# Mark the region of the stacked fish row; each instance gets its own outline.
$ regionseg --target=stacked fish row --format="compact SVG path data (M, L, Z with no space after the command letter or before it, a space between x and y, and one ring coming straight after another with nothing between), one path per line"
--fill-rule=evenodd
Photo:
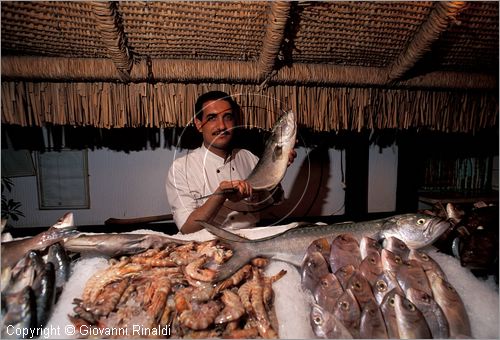
M117 260L112 259L108 267L94 274L87 282L81 297L74 300L74 315L68 317L78 330L85 329L85 334L80 332L79 337L97 335L101 338L117 337L121 338L140 337L208 338L217 337L246 338L278 338L277 322L273 306L273 294L272 283L285 275L284 271L267 278L262 272L269 260L258 258L241 268L226 280L213 283L218 267L232 256L232 250L215 240L201 243L193 242L182 244L174 242L131 256L124 256ZM117 334L107 334L106 330L115 330Z
M46 324L52 312L55 302L70 274L70 269L71 262L65 250L58 242L48 248L48 254L33 250L29 252L12 267L6 266L2 268L2 321L1 332L2 338L9 338L13 336L20 336L27 337L37 335L25 333L29 330L36 330L40 332Z
M325 239L318 239L310 244L302 264L302 286L313 294L315 300L311 312L311 325L317 337L330 338L428 338L471 337L471 331L468 317L461 298L448 281L445 274L434 260L423 252L411 249L402 241L394 237L385 238L383 247L373 239L364 236L359 243L351 234L341 234L330 243Z

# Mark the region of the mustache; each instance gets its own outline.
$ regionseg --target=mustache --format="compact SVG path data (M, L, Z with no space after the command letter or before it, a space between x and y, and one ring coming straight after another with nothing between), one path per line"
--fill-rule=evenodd
M229 130L223 129L225 130L217 130L213 132L214 137L215 136L222 135L230 135L230 134Z

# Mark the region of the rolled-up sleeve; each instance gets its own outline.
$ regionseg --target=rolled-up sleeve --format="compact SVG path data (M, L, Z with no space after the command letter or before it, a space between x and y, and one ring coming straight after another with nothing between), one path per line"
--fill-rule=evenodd
M182 227L191 213L193 211L199 206L194 199L196 193L190 191L187 175L180 162L174 162L167 173L166 188L167 197L174 220L174 221L180 231Z

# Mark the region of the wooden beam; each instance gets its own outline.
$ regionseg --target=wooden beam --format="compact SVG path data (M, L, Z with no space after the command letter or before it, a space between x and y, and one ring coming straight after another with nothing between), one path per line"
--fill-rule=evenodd
M110 58L116 66L119 72L120 80L125 81L130 81L130 71L132 67L132 62L126 42L126 37L116 9L116 3L109 1L92 1L91 3L98 30L101 34L102 40L106 47Z
M291 5L291 1L275 1L270 4L271 8L268 21L268 28L266 29L266 33L258 62L259 70L259 81L266 81L270 77L275 66L275 62L279 52L283 40L287 21L289 16Z
M2 80L20 80L33 81L37 80L54 81L123 81L113 61L107 59L87 58L70 58L36 57L24 56L20 57L2 56L1 61ZM223 61L209 61L152 59L152 70L155 81L172 82L208 82L212 81L257 84L259 80L259 65L255 62ZM343 86L374 86L387 87L385 69L356 66L348 66L309 64L297 64L280 69L270 82L276 84ZM477 73L457 72L432 72L417 77L391 84L391 88L431 88L454 89L496 89L498 85L498 79L495 75ZM134 65L130 73L130 82L146 82L148 78L148 68L145 60Z
M409 70L421 59L424 54L430 50L432 45L439 37L443 32L447 30L449 23L456 18L459 13L465 6L465 2L461 1L437 1L428 18L421 26L412 40L405 49L388 69L388 81L391 82L402 78L408 70Z

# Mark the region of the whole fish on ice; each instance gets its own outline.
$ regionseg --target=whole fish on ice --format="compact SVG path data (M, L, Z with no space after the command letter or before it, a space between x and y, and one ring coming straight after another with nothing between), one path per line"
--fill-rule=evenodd
M438 217L421 214L403 214L388 218L370 221L353 223L341 223L329 225L312 225L298 226L276 235L255 240L250 240L203 221L197 221L205 228L216 236L229 242L233 248L234 254L230 260L221 266L215 280L220 280L226 278L253 258L259 256L266 256L291 263L299 268L305 253L312 241L324 237L330 242L340 234L350 233L360 241L364 235L377 239L383 239L393 236L399 238L411 249L416 249L424 247L432 243L445 231L450 227L450 223Z
M31 250L39 250L44 249L49 246L64 239L77 234L77 231L73 229L74 226L72 213L66 213L49 229L33 237L1 243L1 259L2 271L7 267L12 267L26 254Z

